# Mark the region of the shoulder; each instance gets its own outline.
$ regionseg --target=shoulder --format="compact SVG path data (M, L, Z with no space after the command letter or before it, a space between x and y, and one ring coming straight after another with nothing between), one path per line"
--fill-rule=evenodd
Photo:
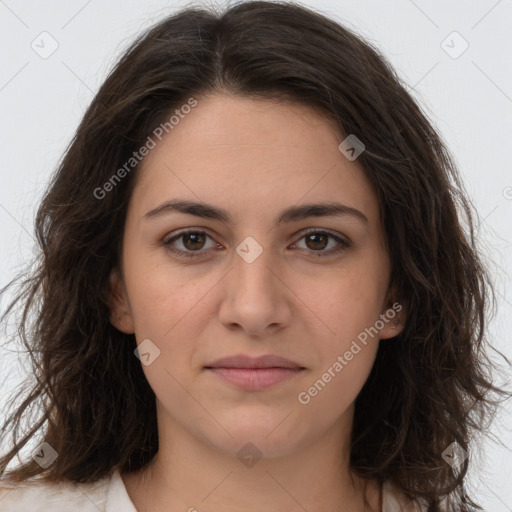
M428 512L428 502L422 498L418 498L415 500L409 500L396 485L390 481L385 481L383 485L383 501L382 512ZM448 496L446 496L440 500L440 509L447 512L450 510L448 503Z
M69 481L53 482L45 482L36 478L20 483L15 483L8 480L0 480L0 512L25 512L29 510L33 512L68 512L75 509L81 512L105 512L111 476L107 476L93 483L77 483Z
M383 497L382 512L426 512L428 507L426 501L421 499L416 500L409 500L400 490L397 486L390 481L385 481L383 484Z

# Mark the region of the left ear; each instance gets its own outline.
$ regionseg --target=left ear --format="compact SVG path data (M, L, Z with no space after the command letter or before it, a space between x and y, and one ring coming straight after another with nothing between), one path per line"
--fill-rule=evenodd
M399 301L395 299L398 295L395 288L392 288L387 295L386 308L381 313L381 320L384 324L383 328L380 330L379 337L381 339L387 339L392 338L399 334L404 328L406 317L406 307Z

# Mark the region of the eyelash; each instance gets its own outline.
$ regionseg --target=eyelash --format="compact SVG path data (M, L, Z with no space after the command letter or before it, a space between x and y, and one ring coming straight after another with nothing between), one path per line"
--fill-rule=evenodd
M303 235L298 239L300 240L310 234L315 234L326 235L334 239L339 243L339 247L326 251L310 251L319 257L325 257L334 256L340 254L352 245L348 242L328 231L316 229L317 228L310 228L301 234ZM188 234L198 234L205 235L210 238L213 238L204 231L192 229L188 229L180 232L169 239L163 241L163 244L167 249L175 254L188 258L201 257L205 252L201 250L195 251L183 251L171 246L172 243L177 240Z

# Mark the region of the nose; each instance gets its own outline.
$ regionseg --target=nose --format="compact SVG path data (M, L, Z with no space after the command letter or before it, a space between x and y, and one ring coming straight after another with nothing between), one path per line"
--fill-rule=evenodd
M276 332L289 325L291 317L291 303L293 294L286 284L279 264L271 260L269 249L264 251L252 262L235 253L233 267L224 280L223 300L219 312L219 319L225 327L231 330L243 330L247 335L263 337Z

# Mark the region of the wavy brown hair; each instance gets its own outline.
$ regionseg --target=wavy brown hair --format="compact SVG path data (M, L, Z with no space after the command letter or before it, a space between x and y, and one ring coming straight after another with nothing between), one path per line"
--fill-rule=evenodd
M95 481L115 470L134 471L148 464L158 450L155 397L134 354L135 337L118 331L109 321L109 273L118 265L127 207L137 174L137 167L100 199L95 192L144 144L151 132L188 98L214 92L227 92L250 97L280 98L321 109L346 134L355 134L367 147L358 160L377 193L391 264L391 279L408 314L404 330L392 341L380 344L374 367L357 399L351 445L351 468L364 478L393 481L410 499L423 498L432 512L441 510L441 499L450 494L450 510L481 509L463 489L469 461L454 469L442 459L442 452L454 441L467 451L495 414L499 401L490 396L507 393L493 385L486 324L495 307L494 289L474 238L474 211L446 146L386 59L369 43L335 21L295 3L249 1L224 10L188 8L164 19L135 40L116 64L88 108L37 210L35 229L41 253L31 274L21 274L20 291L8 310L9 315L21 301L18 335L33 362L33 374L24 387L25 394L3 425L3 440L10 431L13 439L0 459L0 471L17 482L38 474L43 480ZM32 460L6 470L27 443L38 436L52 446L60 456L45 470Z

